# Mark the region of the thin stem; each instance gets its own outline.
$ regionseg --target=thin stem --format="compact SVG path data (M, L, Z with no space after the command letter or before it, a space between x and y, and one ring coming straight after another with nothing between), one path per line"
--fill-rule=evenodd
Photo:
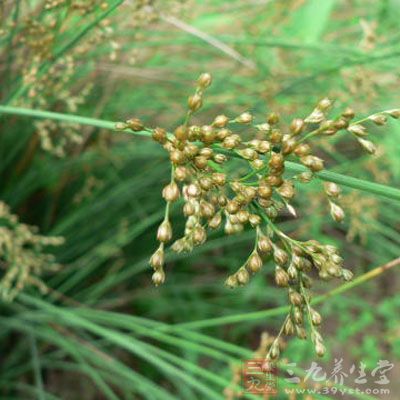
M118 131L115 127L115 122L91 118L70 114L66 114L47 111L0 105L0 113L46 119L62 121L108 129ZM328 171L321 171L314 174L320 179L326 181L334 182L338 184L377 195L383 198L400 201L400 189L372 182L367 181L352 177ZM286 161L285 166L287 170L299 173L309 171L305 166L290 161ZM137 132L133 132L128 130L121 130L124 132L136 135L151 137L151 130L145 130Z

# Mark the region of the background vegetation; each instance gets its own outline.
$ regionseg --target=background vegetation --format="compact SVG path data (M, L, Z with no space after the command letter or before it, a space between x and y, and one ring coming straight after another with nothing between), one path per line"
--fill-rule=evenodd
M25 231L17 229L14 236L0 231L0 264L2 271L0 399L212 399L235 398L236 388L224 392L237 375L237 367L258 348L262 332L276 334L285 311L286 297L273 284L272 263L245 288L232 291L222 285L226 276L237 269L251 247L253 238L247 232L227 238L217 234L191 255L170 255L166 285L154 289L147 261L156 245L155 233L164 211L160 190L169 180L168 160L163 151L150 140L93 126L76 124L77 120L53 121L19 116L12 107L32 108L117 122L138 115L147 125L174 128L182 121L193 82L201 72L210 71L214 79L198 121L209 120L221 112L231 116L249 110L261 119L270 110L281 111L288 123L292 117L307 115L321 97L334 98L339 109L351 104L360 116L399 107L400 4L399 0L301 0L107 1L12 1L1 2L0 73L0 199L22 223L37 226L41 235L64 238L64 242L46 249L61 267L56 271L29 270L34 275L42 272L40 290L27 279L29 261L17 257L16 265L25 267L19 278L26 288L10 302L5 253L7 239L16 244ZM398 274L393 268L371 280L356 281L343 291L321 301L318 307L325 320L323 331L329 353L319 363L331 372L334 360L342 358L346 369L363 362L371 372L379 360L388 360L398 365L389 373L391 395L382 397L395 399L400 388L396 377L400 355ZM359 276L400 256L399 200L343 187L347 218L343 225L330 222L320 184L312 183L298 202L299 218L282 220L279 227L302 240L312 238L341 247L346 266ZM320 151L329 161L328 170L397 188L400 181L400 124L392 120L386 128L371 127L370 134L380 151L370 159L350 140L339 136L327 145L321 142ZM295 339L288 342L284 357L297 364L299 377L315 358L311 344ZM35 236L36 247L22 241L17 254L41 258L41 239ZM9 228L18 222L0 209L0 225ZM321 294L335 289L337 283L319 284L315 291ZM283 371L280 376L281 388L287 385ZM330 398L334 395L315 395L311 398ZM288 398L282 391L277 398Z

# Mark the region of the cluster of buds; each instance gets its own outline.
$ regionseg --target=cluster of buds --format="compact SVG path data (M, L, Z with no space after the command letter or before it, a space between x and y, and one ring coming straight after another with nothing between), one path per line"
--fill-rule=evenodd
M275 265L275 283L288 291L290 311L266 357L267 361L276 359L279 355L280 338L282 334L295 334L302 339L308 337L303 322L307 318L311 327L311 337L317 354L322 356L325 352L322 338L318 331L322 318L310 305L311 272L317 272L321 279L341 278L347 281L352 278L352 273L343 267L343 260L334 246L324 245L314 240L302 242L287 236L274 224L277 217L285 210L296 217L296 211L293 202L296 195L296 186L309 182L324 168L324 160L316 155L310 144L313 138L333 135L342 130L354 133L365 120L353 122L354 112L348 109L335 119L327 118L333 103L328 99L321 100L309 116L295 119L286 127L282 126L279 115L271 112L262 123L256 124L251 113L245 112L234 118L218 114L210 124L199 126L190 124L191 116L201 108L205 91L211 83L211 76L205 72L198 80L195 94L188 99L188 111L183 124L170 133L161 128L148 129L136 118L116 125L117 129L147 130L158 143L168 152L171 165L171 180L163 189L162 194L166 202L165 217L158 229L157 238L160 245L149 261L154 270L153 281L157 286L165 281L164 264L165 246L172 241L174 235L170 219L170 208L173 203L181 204L186 221L184 235L172 242L171 249L176 252L188 252L207 241L208 231L222 228L227 235L237 234L247 228L254 230L255 236L254 246L246 261L226 279L226 285L233 289L247 284L252 276L260 271L267 260L271 260ZM345 214L339 205L340 189L334 182L326 182L324 187L329 201L331 215L336 222L341 222ZM309 170L298 174L291 173L284 163L289 160L300 162ZM384 123L383 115L387 113L395 118L399 116L399 109L368 117L375 123ZM356 138L367 151L369 146L357 133Z

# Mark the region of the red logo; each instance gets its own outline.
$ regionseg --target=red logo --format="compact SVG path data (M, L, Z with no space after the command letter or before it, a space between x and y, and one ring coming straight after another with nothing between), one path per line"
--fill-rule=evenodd
M264 395L266 394L273 395L277 394L277 385L278 381L277 374L277 369L274 364L270 362L267 365L265 359L252 359L244 361L242 373L243 385L246 392L257 395Z

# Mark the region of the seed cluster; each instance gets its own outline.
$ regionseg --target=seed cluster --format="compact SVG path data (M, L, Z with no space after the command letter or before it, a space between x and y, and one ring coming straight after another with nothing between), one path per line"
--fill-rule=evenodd
M1 273L0 286L0 297L6 301L11 301L26 285L34 285L45 292L46 286L40 279L40 275L47 270L56 271L60 266L56 264L53 256L45 252L45 247L50 246L60 246L65 240L61 237L50 237L39 235L36 228L19 222L17 216L11 213L9 208L5 203L0 201L0 269Z
M340 130L350 132L365 150L372 154L376 147L366 138L367 130L363 124L369 120L378 125L386 124L386 115L396 118L400 118L400 110L385 111L354 122L355 113L349 108L332 120L328 116L333 104L328 98L322 99L308 117L294 119L287 128L281 125L279 115L271 112L261 124L256 124L251 113L245 112L233 119L219 114L210 124L199 126L190 124L191 116L202 107L204 93L212 81L210 74L204 73L198 79L195 93L188 100L188 110L183 124L177 127L172 135L162 128L148 129L137 117L116 125L118 130L150 131L154 140L168 152L171 165L171 180L162 190L162 195L166 202L165 216L158 229L157 236L159 246L150 259L150 264L154 270L152 280L157 286L165 282L164 262L166 245L173 240L173 230L170 218L170 211L172 204L181 200L183 215L187 218L183 237L174 240L170 248L176 252L189 252L206 241L209 231L222 227L226 235L236 234L248 227L255 232L254 247L241 267L226 279L226 285L231 288L247 285L252 275L261 270L267 259L271 259L275 265L275 281L278 286L287 289L290 311L266 358L270 360L278 358L280 350L279 340L283 333L290 335L294 334L303 339L307 337L304 320L308 320L316 353L321 357L325 351L323 341L318 329L322 318L310 305L312 280L311 275L315 271L321 279L341 278L347 281L353 277L351 271L343 267L343 260L335 246L322 244L315 240L299 241L288 236L279 229L274 221L286 210L296 217L293 201L297 193L295 186L310 182L324 167L324 160L317 156L310 143L316 137L336 135ZM344 220L344 210L339 206L340 188L335 182L325 182L324 189L329 203L331 216L337 222ZM291 175L284 162L289 160L300 162L308 170L298 174Z

